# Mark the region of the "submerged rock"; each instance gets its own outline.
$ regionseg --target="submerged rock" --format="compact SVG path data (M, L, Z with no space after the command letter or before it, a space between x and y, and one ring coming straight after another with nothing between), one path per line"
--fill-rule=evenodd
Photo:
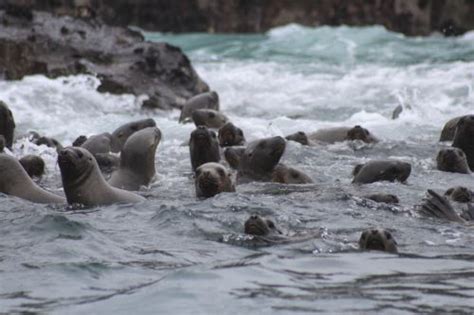
M126 28L108 26L95 19L78 19L66 16L55 16L50 13L31 11L21 7L10 7L7 11L0 11L0 77L9 80L18 80L27 75L43 74L51 78L68 75L83 74L94 74L102 81L97 91L117 94L130 93L137 95L148 95L147 107L163 109L180 108L185 100L195 95L209 90L207 84L199 78L186 55L178 48L166 43L156 43L146 42L140 33Z

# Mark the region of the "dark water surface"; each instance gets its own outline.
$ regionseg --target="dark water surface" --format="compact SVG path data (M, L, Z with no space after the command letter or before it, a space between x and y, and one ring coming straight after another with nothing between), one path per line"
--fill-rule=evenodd
M222 110L244 131L248 140L333 126L362 124L383 141L375 145L348 143L311 147L289 142L281 162L303 169L316 183L302 186L256 183L237 186L237 193L225 193L203 201L195 199L188 148L183 146L194 126L177 124L179 111L148 113L138 111L143 97L103 95L95 92L98 82L94 77L80 76L50 80L38 75L16 82L0 82L0 98L9 104L16 118L18 135L34 129L55 138L67 145L79 135L111 131L121 124L142 117L154 117L164 136L156 154L157 176L151 186L140 191L148 200L138 205L118 205L77 210L34 204L11 197L0 196L0 313L112 314L253 314L328 313L393 314L416 313L474 313L474 227L422 217L414 209L430 187L441 193L451 186L462 185L474 189L473 176L435 171L435 154L444 145L437 142L442 124L453 116L474 112L474 38L471 33L459 38L406 38L378 27L362 28L312 28L290 25L259 35L179 35L146 34L149 39L170 41L188 53L199 74L220 94ZM412 163L412 173L407 183L378 183L362 186L351 185L352 166L374 158L396 158ZM269 246L243 234L243 222L253 213L272 218L288 237L289 242ZM399 243L400 255L372 252L359 253L357 244L361 231L372 227L387 228ZM47 161L48 172L40 184L61 194L61 180L54 150L20 141L14 147L14 155L39 154ZM378 204L360 197L373 192L394 193L400 198L400 205ZM391 120L392 110L400 104L405 108L398 120Z

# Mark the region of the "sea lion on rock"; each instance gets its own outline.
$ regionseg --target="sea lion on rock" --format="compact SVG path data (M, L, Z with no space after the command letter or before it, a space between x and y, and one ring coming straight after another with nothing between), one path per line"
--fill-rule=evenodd
M81 147L67 147L59 152L58 157L58 163L60 168L63 185L68 204L82 204L87 206L106 205L116 203L133 203L145 200L144 198L131 192L113 187L108 184L101 173L97 162L91 153L87 150Z
M13 115L7 104L2 101L0 101L0 135L3 135L5 139L6 143L6 147L10 149L12 148L14 133L15 127L16 127Z
M363 232L359 240L359 245L360 249L365 250L376 250L383 251L391 253L398 253L397 247L397 243L394 239L390 232L383 229L371 229Z
M86 149L91 153L94 155L101 153L107 153L111 152L112 135L109 133L102 133L97 135L93 135L87 138L85 142L81 144L81 147Z
M157 147L161 139L161 131L156 127L149 127L133 133L125 143L121 151L120 164L120 168L112 173L111 177L108 182L112 186L128 190L138 190L142 185L147 186L155 175L156 174L155 165L155 156Z
M461 149L465 153L470 170L473 171L474 169L474 115L469 115L461 118L458 122L456 126L456 130L453 141L452 146Z
M204 126L198 126L191 134L189 143L191 163L193 171L197 169L201 165L205 163L212 162L220 162L220 150L219 145L217 139L216 133Z
M36 185L24 169L18 160L13 157L3 153L0 153L0 192L11 195L37 203L56 203L61 204L67 202L64 198L49 192Z
M293 141L297 142L303 145L309 145L310 143L307 134L301 131L299 131L297 132L289 135L285 137L286 140Z
M124 145L127 140L133 133L145 128L152 127L156 127L156 123L154 119L148 118L149 119L144 119L130 122L119 127L114 131L112 133L111 152L117 153L121 151Z
M357 165L354 167L353 174L354 178L352 182L354 183L365 184L371 183L379 181L396 181L405 182L409 176L411 172L411 165L406 162L391 160L375 160L366 163Z
M473 192L467 188L462 186L459 186L448 189L444 194L444 195L449 197L451 200L462 203L467 203L472 201L473 197Z
M45 170L45 163L43 159L39 156L35 155L27 155L19 159L19 161L22 166L30 177L40 177L44 174Z
M283 233L278 229L277 229L273 221L268 219L264 219L257 215L251 215L249 219L247 219L244 225L244 233L257 236L267 236L271 234L281 235Z
M438 153L436 160L437 164L437 169L441 171L459 173L467 174L471 173L470 170L465 153L461 149L452 147L448 148L441 149Z
M200 109L212 109L218 111L220 106L219 105L219 99L218 95L215 91L211 91L196 95L186 101L181 110L181 113L179 119L179 123L185 123L191 118L194 111Z
M308 139L311 141L328 143L331 144L348 140L360 140L366 143L373 143L378 142L378 139L373 136L368 130L357 125L353 127L338 127L323 129L317 131L308 135Z
M233 146L237 146L244 145L245 141L245 138L242 129L239 128L230 122L227 122L226 124L221 127L218 131L218 135L219 143L221 147Z
M237 170L239 167L241 157L244 153L246 148L244 147L237 147L239 148L233 147L229 147L224 150L224 155L225 159L231 168Z
M235 192L235 186L232 180L232 174L222 165L218 163L213 162L209 162L201 165L196 169L195 174L195 184L196 196L206 198L212 197L222 192Z
M192 118L196 126L204 125L209 128L219 129L227 123L229 119L222 113L214 110L208 109L201 109L193 112Z
M459 120L466 116L459 116L454 118L453 118L447 122L446 123L443 128L440 137L439 141L452 141L454 138L455 133L457 124Z
M277 135L276 137L266 138L251 142L246 148L240 159L238 171L238 178L239 182L252 180L263 181L271 181L272 177L272 173L275 167L279 162L285 150L286 144L285 139Z
M364 197L379 203L398 204L399 202L399 200L397 196L392 194L379 193L373 194Z
M303 172L299 170L282 164L278 164L274 169L272 173L272 182L287 184L306 184L313 183L313 180Z

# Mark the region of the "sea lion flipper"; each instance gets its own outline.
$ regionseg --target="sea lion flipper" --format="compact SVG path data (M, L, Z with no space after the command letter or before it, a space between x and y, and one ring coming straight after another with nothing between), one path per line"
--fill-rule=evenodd
M452 221L459 222L463 223L464 221L456 212L453 208L448 200L444 197L438 194L434 191L430 189L427 190L429 197L425 200L421 207L421 212L429 216L433 216L439 218L444 218Z

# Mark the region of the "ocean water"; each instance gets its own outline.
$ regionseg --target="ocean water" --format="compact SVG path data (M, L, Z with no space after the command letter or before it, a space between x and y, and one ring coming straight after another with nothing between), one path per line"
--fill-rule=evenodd
M450 144L437 142L443 124L451 117L474 112L474 33L453 39L437 36L408 38L380 27L330 27L310 28L297 25L287 25L259 35L158 34L145 33L148 40L169 42L180 47L187 53L200 76L220 95L222 111L243 130L248 140L303 131L309 132L326 127L361 124L382 140L373 146L350 142L310 147L289 142L281 162L305 171L316 183L302 186L262 183L239 185L236 193L225 193L206 200L195 199L188 147L184 146L194 126L178 124L179 111L142 112L139 107L145 96L97 94L98 79L90 76L64 77L52 80L39 75L12 82L0 82L0 98L9 104L17 121L17 138L31 129L68 145L78 136L110 131L130 120L153 117L164 135L156 154L157 176L151 185L139 191L148 200L138 205L117 205L72 211L64 206L37 205L6 195L0 195L0 313L47 314L287 314L314 313L347 314L474 313L474 227L420 216L415 209L430 188L442 193L449 187L461 185L474 189L474 178L470 175L445 173L435 170L435 155L440 148ZM353 165L378 158L395 158L412 163L412 173L406 184L384 182L361 186L350 184ZM243 233L243 222L254 213L273 219L288 237L288 243L264 246ZM48 171L39 184L61 195L62 190L55 150L19 139L13 149L13 155L39 154L45 159ZM400 254L358 251L357 243L362 230L374 227L387 228L397 240ZM394 193L400 198L400 205L377 204L361 197L372 192ZM400 105L405 109L397 120L391 118L394 108Z

